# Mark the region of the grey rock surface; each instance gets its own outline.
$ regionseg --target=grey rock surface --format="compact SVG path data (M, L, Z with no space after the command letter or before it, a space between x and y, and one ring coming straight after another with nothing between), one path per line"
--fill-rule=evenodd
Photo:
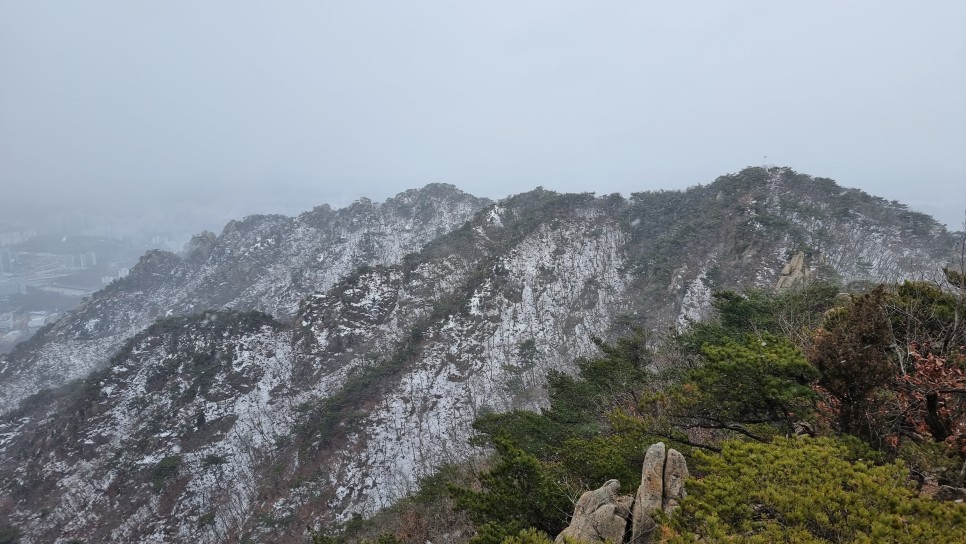
M585 492L578 501L570 525L554 539L556 544L563 544L566 538L571 538L581 542L592 543L622 543L628 524L629 512L626 505L626 501L619 501L616 494L620 487L618 480L610 480L598 489Z

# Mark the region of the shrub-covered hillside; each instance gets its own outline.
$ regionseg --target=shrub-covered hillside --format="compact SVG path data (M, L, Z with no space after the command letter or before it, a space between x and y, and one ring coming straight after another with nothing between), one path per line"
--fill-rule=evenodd
M637 488L645 449L657 440L666 442L686 454L693 478L687 482L688 495L671 517L660 515L660 542L964 542L966 536L966 366L966 283L961 273L948 269L942 282L912 282L849 293L832 284L814 282L795 290L728 292L715 294L715 319L654 339L641 330L610 345L599 341L600 357L578 361L578 376L552 372L546 383L550 404L539 413L524 410L480 415L473 440L492 454L472 466L449 466L423 484L419 493L370 520L313 529L313 542L375 542L384 543L467 542L482 544L549 542L566 527L578 496L610 479L619 479L626 494Z

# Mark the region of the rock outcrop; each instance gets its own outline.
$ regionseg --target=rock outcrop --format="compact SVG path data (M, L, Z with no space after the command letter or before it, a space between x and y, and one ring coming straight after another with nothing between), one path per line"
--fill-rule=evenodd
M620 487L619 481L612 479L605 483L601 488L583 493L577 503L571 524L557 536L555 543L562 544L568 537L581 542L623 542L630 514L629 503L629 497L618 497L616 494Z
M682 454L673 449L668 449L662 441L653 445L647 450L642 467L642 478L635 497L615 495L621 486L617 480L610 480L599 489L586 492L578 500L570 525L556 537L555 544L563 544L568 538L589 544L603 543L614 544L626 543L639 544L648 544L652 542L656 525L650 514L658 510L670 514L685 496L684 484L689 475L686 462Z
M667 449L662 441L649 447L642 466L642 478L634 503L632 519L631 543L649 543L655 526L650 514L660 509L668 514L676 508L685 495L684 484L689 474L685 459L681 453L673 449Z
M805 253L800 251L793 255L789 262L783 268L780 276L776 285L776 289L787 289L799 284L809 277L809 269L805 265Z

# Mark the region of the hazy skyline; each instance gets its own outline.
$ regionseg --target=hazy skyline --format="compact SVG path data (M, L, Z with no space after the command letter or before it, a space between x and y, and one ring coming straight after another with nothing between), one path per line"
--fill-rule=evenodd
M966 204L966 2L644 2L226 2L39 1L2 0L0 12L0 218L76 210L109 214L113 210L236 209L241 213L305 210L324 202L342 206L362 196L379 199L432 182L449 182L475 195L498 198L540 186L559 191L610 193L683 188L766 161L905 203L958 229Z

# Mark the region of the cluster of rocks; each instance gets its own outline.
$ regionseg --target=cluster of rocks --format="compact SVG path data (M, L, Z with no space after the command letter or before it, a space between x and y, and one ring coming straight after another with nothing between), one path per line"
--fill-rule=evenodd
M584 493L578 500L570 525L556 537L555 544L564 544L568 539L587 544L605 543L610 544L651 544L656 525L650 513L660 510L669 514L676 508L685 495L684 483L688 476L687 464L682 454L674 449L668 449L662 441L648 448L642 467L641 482L634 497L619 495L620 483L616 480L609 480L601 488Z

